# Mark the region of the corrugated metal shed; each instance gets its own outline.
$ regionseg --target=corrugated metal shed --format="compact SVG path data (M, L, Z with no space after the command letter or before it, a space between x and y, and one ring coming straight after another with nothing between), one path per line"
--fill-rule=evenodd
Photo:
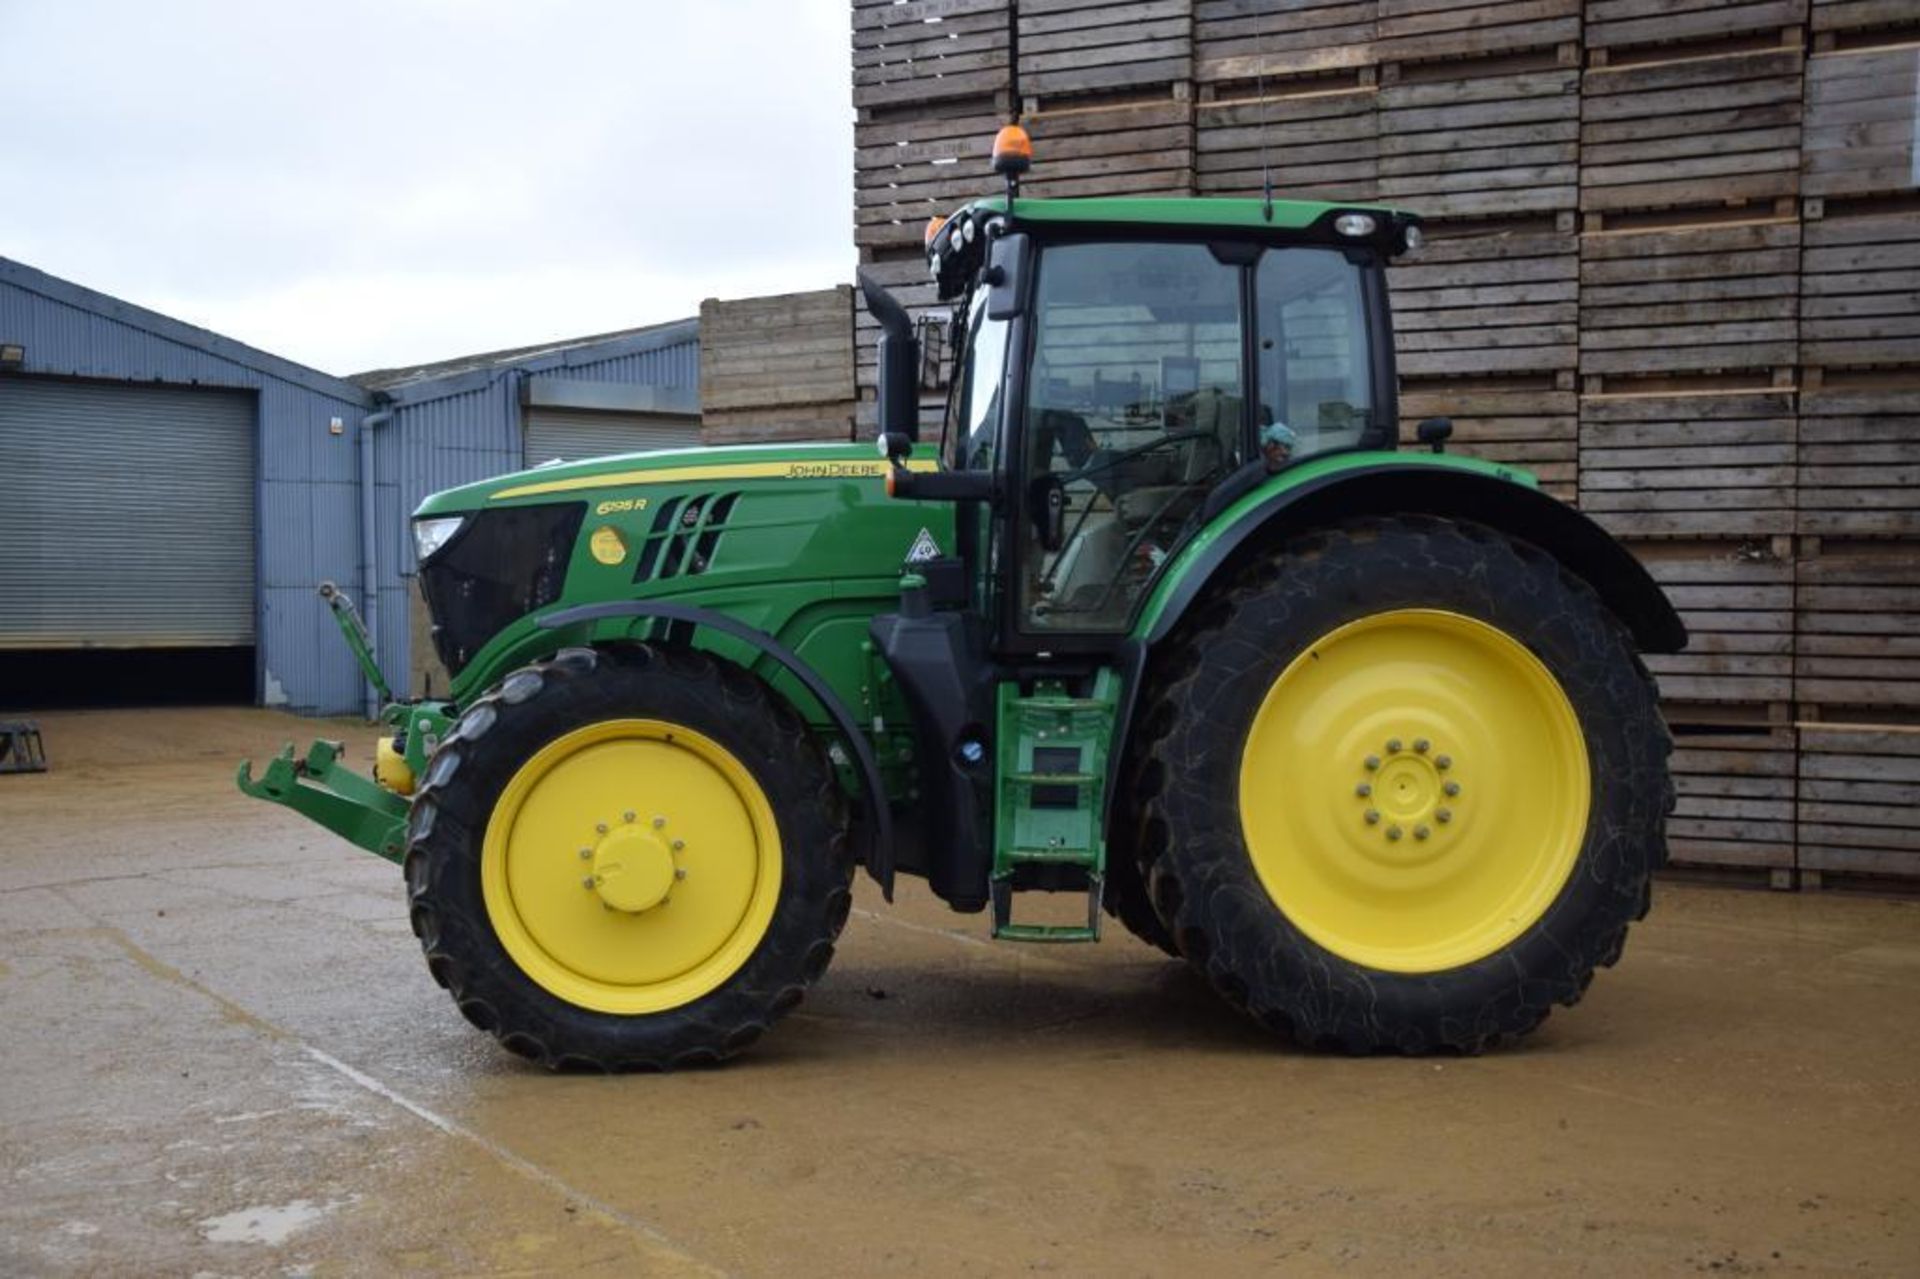
M0 257L0 342L23 346L25 359L8 373L114 381L248 389L257 393L258 525L258 667L260 700L308 713L350 714L363 706L363 684L313 589L320 580L336 580L357 597L362 593L360 433L371 418L374 440L377 647L382 664L396 678L409 669L409 610L414 566L408 514L430 492L518 469L522 466L524 406L529 402L603 409L623 404L649 412L698 415L698 321L689 320L340 379ZM129 466L163 468L166 459L127 458Z

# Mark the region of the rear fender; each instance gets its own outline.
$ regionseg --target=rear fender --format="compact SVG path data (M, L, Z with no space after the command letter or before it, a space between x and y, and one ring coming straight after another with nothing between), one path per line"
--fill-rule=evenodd
M1474 522L1523 540L1554 556L1567 570L1586 581L1626 627L1644 653L1674 653L1685 648L1688 634L1676 610L1646 569L1598 523L1535 487L1523 472L1462 458L1414 454L1381 454L1374 460L1318 468L1312 463L1278 477L1234 503L1184 551L1151 598L1133 634L1150 648L1170 634L1216 576L1293 534L1360 516L1423 515Z

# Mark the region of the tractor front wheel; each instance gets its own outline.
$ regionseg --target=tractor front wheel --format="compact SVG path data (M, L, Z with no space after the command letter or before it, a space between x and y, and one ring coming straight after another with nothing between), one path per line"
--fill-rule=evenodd
M826 967L850 906L851 864L832 771L800 719L754 677L695 652L647 647L615 652L573 649L514 673L469 708L433 756L409 817L406 873L414 926L434 977L450 991L462 1013L513 1051L550 1067L656 1069L718 1061L741 1050L794 1005Z
M1308 1044L1356 1052L1474 1051L1533 1029L1556 1004L1572 1004L1621 951L1629 923L1645 913L1650 873L1663 861L1669 743L1651 683L1626 631L1591 590L1536 547L1469 523L1407 518L1358 522L1300 537L1246 568L1203 608L1150 695L1138 761L1142 818L1138 848L1153 903L1183 953L1231 1003Z

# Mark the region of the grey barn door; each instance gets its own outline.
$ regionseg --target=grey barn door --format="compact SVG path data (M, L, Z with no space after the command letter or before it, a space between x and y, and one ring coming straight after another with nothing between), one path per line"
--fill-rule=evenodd
M27 377L0 377L0 648L244 646L255 642L255 398L251 392L76 382Z
M698 420L661 415L530 406L525 409L526 435L525 463L530 467L554 460L571 461L585 458L657 449L693 447L701 443Z

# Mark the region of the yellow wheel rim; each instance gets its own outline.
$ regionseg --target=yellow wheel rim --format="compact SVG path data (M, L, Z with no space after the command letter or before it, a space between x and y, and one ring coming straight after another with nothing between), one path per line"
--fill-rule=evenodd
M780 887L781 846L772 808L759 784L737 758L712 739L682 726L645 718L598 722L563 735L537 752L510 779L489 819L482 851L482 889L488 919L512 960L532 981L570 1004L627 1016L659 1012L689 1003L717 988L744 965L771 924Z
M1527 648L1491 625L1452 612L1412 609L1386 612L1340 626L1293 660L1270 687L1250 726L1239 778L1242 825L1255 870L1274 902L1301 931L1326 950L1372 969L1412 973L1437 972L1484 958L1516 939L1546 911L1569 878L1584 840L1591 800L1588 759L1577 715L1556 679Z

